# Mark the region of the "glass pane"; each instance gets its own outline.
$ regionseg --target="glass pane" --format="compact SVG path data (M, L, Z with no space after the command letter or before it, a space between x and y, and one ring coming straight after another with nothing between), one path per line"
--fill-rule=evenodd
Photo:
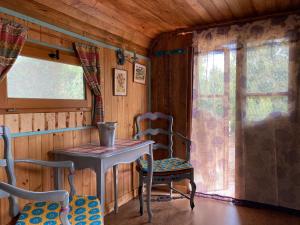
M223 99L221 98L206 98L204 97L199 99L199 104L198 106L201 111L208 112L214 117L220 117L222 118L224 114Z
M273 40L272 42L259 46L248 46L247 51L247 93L257 93L286 92L288 89L288 69L289 49L287 44L279 40Z
M23 56L19 56L7 76L8 98L27 98L50 99L76 99L80 100L85 99L85 92L83 76L83 70L81 66L78 66L60 63L37 59Z
M254 97L250 96L252 97L247 97L246 106L246 120L249 121L261 121L267 118L271 118L275 116L275 117L283 113L287 113L288 111L288 97L286 96L271 96L273 97L265 96Z
M204 56L200 57L200 61L199 65L200 67L199 80L200 90L199 90L201 95L223 95L224 91L224 52L222 51L213 51Z

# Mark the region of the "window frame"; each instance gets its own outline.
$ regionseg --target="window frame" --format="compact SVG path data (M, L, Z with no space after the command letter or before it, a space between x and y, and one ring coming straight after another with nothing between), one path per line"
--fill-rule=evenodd
M29 112L66 111L75 111L79 110L84 111L90 111L92 106L92 101L91 92L89 88L85 82L85 100L56 99L20 98L9 98L7 95L7 77L0 84L0 112L6 114L4 113L19 112ZM75 55L75 53L68 52L60 50L60 59L51 59L48 54L55 51L56 49L51 48L31 43L26 43L23 48L20 55L40 59L60 63L64 63L74 65L80 65L80 61Z
M271 92L250 92L247 90L247 86L245 83L245 90L243 94L244 94L244 99L246 105L248 99L255 98L259 99L263 98L282 97L287 97L289 102L291 96L290 95L289 91L291 84L290 79L290 75L288 70L288 87L286 91L277 92L279 91ZM259 122L257 121L248 120L247 115L248 115L246 110L246 118L247 122L255 123ZM268 46L272 45L272 43L264 43L263 46ZM288 44L287 46L290 52L291 49L291 46ZM289 61L287 61L288 68L290 66L289 63ZM246 76L246 83L248 80L247 73ZM244 52L246 59L247 57L246 52ZM289 107L288 109L288 114L289 112ZM252 47L250 48L254 48L256 47ZM289 52L289 56L290 58L290 54ZM281 44L280 42L279 44Z

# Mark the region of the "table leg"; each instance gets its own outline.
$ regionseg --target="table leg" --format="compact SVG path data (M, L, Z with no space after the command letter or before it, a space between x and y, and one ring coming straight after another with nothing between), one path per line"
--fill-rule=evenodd
M102 163L98 163L101 165L98 165L96 172L97 180L97 196L99 200L100 198L101 208L102 209L104 214L105 210L105 172L101 166Z
M114 187L114 209L116 215L118 211L118 165L114 165L113 167L113 171Z
M147 184L147 206L148 218L148 222L151 223L152 219L151 202L151 190L152 186L153 168L153 154L152 143L149 147L149 154L147 158L148 164Z

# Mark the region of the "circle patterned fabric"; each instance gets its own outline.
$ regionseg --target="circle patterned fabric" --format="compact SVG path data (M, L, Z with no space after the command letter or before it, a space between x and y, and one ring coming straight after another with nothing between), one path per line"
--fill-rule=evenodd
M103 217L103 213L100 207L100 201L94 196L76 196L70 197L70 206L69 204L70 211L68 217L71 225L104 225ZM59 202L37 202L35 203L30 203L25 205L19 218L16 225L61 225L59 214L61 206Z
M154 173L159 172L165 172L176 171L180 170L191 169L192 167L192 165L186 161L182 159L176 158L165 158L167 159L158 160L154 160L153 163L153 171ZM148 165L147 160L140 160L140 162L142 169L143 172L147 172L148 170Z

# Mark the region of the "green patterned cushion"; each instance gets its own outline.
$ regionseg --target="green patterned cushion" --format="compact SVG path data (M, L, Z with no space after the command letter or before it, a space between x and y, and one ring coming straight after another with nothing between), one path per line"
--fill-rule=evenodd
M78 196L76 195L72 198L70 198L70 211L68 216L69 220L72 225L104 225L103 218L104 218L103 213L100 208L100 203L98 199L94 196ZM33 225L37 224L42 225L60 225L61 223L59 218L60 206L60 202L38 202L26 204L22 211L18 221L17 221L16 225Z
M153 172L165 172L176 171L180 170L191 169L192 167L192 165L184 160L183 159L175 158L169 158L165 159L159 160L154 160L153 165ZM147 160L140 160L141 166L142 166L142 170L143 172L147 172Z

